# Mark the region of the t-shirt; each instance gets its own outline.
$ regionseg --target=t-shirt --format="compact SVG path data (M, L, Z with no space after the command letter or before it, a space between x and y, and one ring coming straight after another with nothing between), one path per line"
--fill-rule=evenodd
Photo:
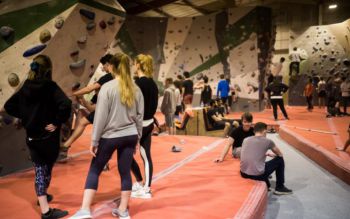
M229 94L230 88L228 82L226 80L222 80L220 81L219 81L217 89L217 97L227 97Z
M264 173L265 169L266 152L270 149L272 149L275 145L273 141L262 136L252 136L245 139L244 140L242 144L241 154L240 167L241 172L245 173L246 174L256 176L260 175Z
M343 82L342 82L340 87L341 87L342 98L343 97L349 97L350 95L350 82L346 81L345 81Z
M239 127L235 129L230 133L230 137L234 139L234 142L232 146L234 148L241 147L244 139L251 136L254 136L254 131L253 127L249 127L251 128L247 131L244 130L242 126L239 126Z
M111 73L108 73L106 74L99 78L100 79L96 82L94 83L98 83L102 88L102 85L109 81L114 79ZM98 92L96 92L90 101L94 104L98 103L97 102Z
M319 81L317 87L318 85L318 91L320 92L321 91L325 91L326 89L326 83L323 79L322 81Z
M201 93L201 101L205 104L209 103L211 99L212 94L212 90L210 86L211 85L204 85L203 91Z
M212 117L213 115L218 116L218 112L217 109L213 108L215 109L211 109L207 111L207 113L208 119L211 125L214 126L215 126L215 122L216 123L214 119Z
M289 56L289 57L292 63L293 62L300 62L300 55L298 51L293 51Z
M182 86L184 89L184 96L187 95L193 95L193 81L191 80L184 80L182 84Z

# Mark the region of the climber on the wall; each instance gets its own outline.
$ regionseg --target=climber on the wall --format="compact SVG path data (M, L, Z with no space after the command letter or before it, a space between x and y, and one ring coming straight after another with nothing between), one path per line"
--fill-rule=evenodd
M300 66L301 58L300 52L297 49L297 47L294 47L292 52L290 53L289 57L291 61L289 67L289 75L292 75L293 68L296 72L296 74L299 74L300 70Z

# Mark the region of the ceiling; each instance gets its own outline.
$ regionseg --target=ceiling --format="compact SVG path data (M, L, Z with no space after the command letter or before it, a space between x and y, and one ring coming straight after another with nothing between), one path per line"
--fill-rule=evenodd
M187 17L198 16L203 15L222 10L222 9L234 7L262 6L269 6L275 4L287 3L302 4L308 4L317 5L320 1L327 2L329 0L118 0L118 1L128 14L151 17Z
M322 2L326 8L331 2L337 2L338 5L350 7L350 0L85 0L88 1L95 1L108 6L122 10L121 7L128 13L126 14L149 17L186 17L199 16L212 13L227 8L237 7L262 6L272 7L283 4L301 4L314 5L316 6ZM0 15L6 13L28 7L38 4L48 2L52 2L52 0L0 0ZM84 0L79 1L84 3Z

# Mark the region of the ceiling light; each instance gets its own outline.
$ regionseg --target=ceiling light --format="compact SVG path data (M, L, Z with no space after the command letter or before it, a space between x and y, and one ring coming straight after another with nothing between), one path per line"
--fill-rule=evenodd
M331 4L330 6L329 4L329 9L333 9L337 8L337 4Z

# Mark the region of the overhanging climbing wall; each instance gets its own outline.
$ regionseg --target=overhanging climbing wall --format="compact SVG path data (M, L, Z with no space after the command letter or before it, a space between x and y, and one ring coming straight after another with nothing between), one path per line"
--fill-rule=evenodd
M195 83L199 81L203 75L207 76L215 93L220 74L225 74L235 88L239 97L238 102L233 105L235 109L241 111L259 111L261 100L260 82L265 73L265 68L270 58L272 34L271 27L271 12L269 8L257 8L229 9L222 12L204 16L185 18L162 18L128 17L125 23L117 35L111 51L122 51L133 57L140 53L151 54L155 60L155 76L159 83L163 83L166 78L170 77L174 78L185 71L189 71Z
M64 11L58 14L48 15L44 18L50 18L45 22L42 20L38 21L39 25L33 24L35 26L34 31L23 33L19 30L16 30L16 25L11 23L7 25L13 29L9 32L5 30L1 32L2 45L9 45L0 54L0 68L3 72L0 76L0 105L2 109L5 102L21 85L26 78L29 70L29 65L34 57L38 54L45 54L49 56L53 63L53 78L63 89L68 96L71 94L72 85L78 82L84 86L90 79L98 66L100 57L104 55L109 48L111 43L122 24L125 18L125 14L122 9L111 8L107 6L88 0L86 4L78 3L71 5ZM4 139L0 143L0 167L3 167L0 175L2 175L31 166L27 149L25 143L25 136L23 128L18 127L15 119L1 112L0 117L0 136ZM36 14L49 13L56 10L49 7L57 7L55 3L59 4L59 1L50 1L50 2L31 7L25 11L32 9L32 11L17 18L21 20L32 19ZM15 11L1 16L6 16L11 17L11 14L16 14L19 12ZM14 37L14 41L10 42L8 37Z

